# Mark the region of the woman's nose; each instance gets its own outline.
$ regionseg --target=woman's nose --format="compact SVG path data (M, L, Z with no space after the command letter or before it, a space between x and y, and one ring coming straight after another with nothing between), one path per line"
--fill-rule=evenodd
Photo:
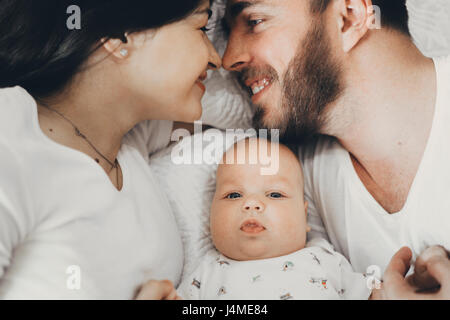
M248 212L250 213L254 212L261 213L264 211L265 207L264 203L255 197L249 197L251 198L247 198L245 202L244 201L242 209L244 212Z
M209 40L209 47L210 55L208 65L208 69L215 70L219 69L222 65L222 61L218 53L211 42Z

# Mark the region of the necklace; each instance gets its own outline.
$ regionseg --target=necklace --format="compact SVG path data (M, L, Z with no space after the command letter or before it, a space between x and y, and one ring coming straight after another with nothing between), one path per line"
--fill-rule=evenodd
M70 124L74 128L75 134L85 140L95 152L103 158L111 167L110 171L116 169L116 180L117 188L119 188L119 164L117 158L112 162L99 151L91 142L78 128L73 122L61 113L58 111L50 107L46 104L41 101L39 101L41 105L48 109L49 110L57 114ZM95 159L96 163L100 163L99 159Z

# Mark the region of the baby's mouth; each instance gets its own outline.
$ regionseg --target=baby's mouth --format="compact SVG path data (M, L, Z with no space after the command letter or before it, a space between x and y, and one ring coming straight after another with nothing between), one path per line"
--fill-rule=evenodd
M243 222L240 228L240 230L247 233L256 234L264 231L266 228L256 220L254 219L250 219Z

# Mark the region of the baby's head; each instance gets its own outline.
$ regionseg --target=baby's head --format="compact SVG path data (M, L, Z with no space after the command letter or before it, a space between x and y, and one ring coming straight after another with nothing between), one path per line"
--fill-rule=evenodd
M301 166L296 156L285 146L280 144L260 143L260 139L253 138L240 141L230 148L224 156L230 164L224 163L220 164L217 173L216 192L212 203L210 221L213 241L218 251L230 258L236 260L251 260L271 258L289 254L304 248L306 240L306 234L309 230L307 223L307 204L304 200L303 187L303 175ZM279 155L279 167L278 172L272 175L262 175L261 170L264 166L256 149L250 146L256 146L268 149L266 153L270 157L274 149ZM240 154L245 154L245 161L237 162L236 157ZM252 152L256 161L248 161L252 156ZM236 160L230 162L230 157Z

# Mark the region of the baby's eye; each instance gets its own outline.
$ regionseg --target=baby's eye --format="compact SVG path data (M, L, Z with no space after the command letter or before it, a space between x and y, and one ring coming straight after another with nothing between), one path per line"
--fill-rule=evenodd
M277 192L272 192L267 195L271 198L275 198L276 199L284 197L281 193Z
M229 194L224 198L229 199L236 199L242 197L241 194L240 194L237 192L233 192Z

